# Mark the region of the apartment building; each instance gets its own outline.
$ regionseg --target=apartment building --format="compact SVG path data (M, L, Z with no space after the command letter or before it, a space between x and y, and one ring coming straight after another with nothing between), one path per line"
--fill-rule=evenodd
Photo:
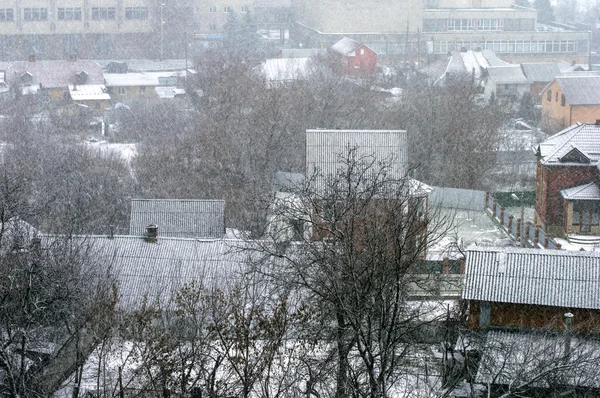
M209 47L222 40L226 24L234 16L240 22L250 15L255 26L275 38L285 37L289 20L290 0L226 0L220 3L208 0L4 0L0 4L0 58L5 60L26 59L33 54L39 59L65 59L72 54L76 54L81 58L129 58L136 57L159 58L183 58L187 49L194 49L194 42L202 47Z
M152 43L154 28L159 25L154 4L156 0L3 0L0 10L0 56L5 59L25 59L30 55L35 55L39 58L58 59L74 54L87 58L117 53L135 55L141 52L135 46Z
M328 47L344 36L364 43L377 52L380 57L399 55L408 56L412 59L420 59L429 55L446 54L450 51L485 49L494 51L507 61L516 63L564 60L569 62L584 63L588 61L590 38L589 32L562 25L538 24L536 10L514 5L512 0L409 0L401 2L382 2L375 0L298 0L293 9L295 20L291 36L306 46Z

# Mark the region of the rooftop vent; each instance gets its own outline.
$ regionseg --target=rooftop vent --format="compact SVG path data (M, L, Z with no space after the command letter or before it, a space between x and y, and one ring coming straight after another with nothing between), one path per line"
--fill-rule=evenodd
M155 243L157 241L158 233L158 225L152 224L151 224L146 227L146 241L149 242Z

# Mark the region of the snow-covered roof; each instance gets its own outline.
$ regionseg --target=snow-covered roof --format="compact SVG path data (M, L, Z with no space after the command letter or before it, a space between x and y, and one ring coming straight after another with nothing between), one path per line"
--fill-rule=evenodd
M508 65L506 66L489 66L487 69L488 77L492 80L497 84L527 84L528 82L527 78L524 73L520 65Z
M600 105L600 76L596 75L587 75L583 76L572 75L568 76L561 76L556 78L556 82L560 87L562 92L565 96L566 100L569 105ZM547 86L544 91L549 87Z
M528 80L532 82L549 82L561 74L561 72L558 63L543 63L521 63L524 72Z
M22 77L26 74L31 75L31 85L41 85L45 88L67 88L68 84L77 84L77 75L85 71L87 78L85 84L104 84L103 72L101 66L96 62L89 60L77 60L73 61L61 60L43 60L39 61L18 61L14 62L6 69L5 74L6 80L11 83L17 79L22 83Z
M185 95L186 93L185 89L179 88L177 88L173 86L162 86L158 87L155 87L155 91L157 94L158 98L165 99L172 99L179 95Z
M83 85L68 85L70 95L73 101L80 101L103 100L111 100L110 96L107 92L107 88L103 85L95 84L96 85L88 84Z
M592 123L576 124L550 137L538 145L537 150L537 154L541 157L540 162L544 165L551 165L563 166L567 165L580 166L582 165L587 166L597 164L600 159L600 126Z
M465 280L462 299L471 300L573 308L600 309L600 253L513 248L486 248L469 250L466 256Z
M123 63L127 65L127 70L130 72L175 71L181 71L186 69L186 59L180 59L157 60L139 59L128 59L126 60L98 60L97 62L105 68L112 62ZM192 63L188 61L188 66L192 64Z
M340 54L344 55L348 55L354 51L363 44L347 37L344 37L331 46L331 50Z
M305 79L310 74L310 68L311 58L274 58L265 60L259 67L260 73L266 80L274 82L280 81L281 82L299 80Z
M600 200L600 189L595 182L590 182L590 183L577 186L561 190L560 192L563 198L567 200Z
M185 77L185 72L181 71L175 72L165 71L167 72L147 72L125 73L107 73L103 75L107 86L110 87L127 87L150 86L172 86L178 83L178 79Z
M493 50L482 50L482 52L481 52L490 66L504 66L511 65L511 64L499 58Z

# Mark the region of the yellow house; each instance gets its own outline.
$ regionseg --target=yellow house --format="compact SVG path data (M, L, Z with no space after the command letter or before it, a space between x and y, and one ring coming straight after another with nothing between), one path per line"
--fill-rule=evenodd
M106 85L113 100L118 101L127 101L141 99L155 99L160 98L159 91L155 90L159 87L172 87L180 85L183 81L185 76L185 71L167 71L163 72L149 72L127 73L104 73Z
M583 75L579 76L565 76L557 77L544 88L541 93L542 101L542 128L548 132L556 132L576 123L596 122L600 117L600 76L596 75Z

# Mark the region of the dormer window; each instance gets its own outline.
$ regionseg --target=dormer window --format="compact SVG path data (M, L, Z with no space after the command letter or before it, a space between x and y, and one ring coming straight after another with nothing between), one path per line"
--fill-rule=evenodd
M576 148L573 148L565 155L561 158L560 157L560 162L563 163L572 163L589 164L590 160L588 156L587 156L582 152Z
M31 85L33 80L33 77L31 73L27 72L26 72L21 75L21 80L22 84L27 85Z
M88 78L88 74L84 71L81 71L76 74L76 83L79 84L84 84L86 83Z

